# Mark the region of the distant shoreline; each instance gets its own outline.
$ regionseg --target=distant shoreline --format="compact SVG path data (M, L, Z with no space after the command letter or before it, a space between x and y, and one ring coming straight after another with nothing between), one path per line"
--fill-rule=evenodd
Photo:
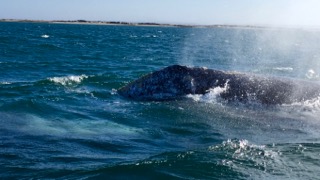
M175 24L160 23L140 22L134 23L134 22L114 21L98 21L78 20L39 20L19 19L0 19L0 22L10 22L39 23L45 23L66 24L71 24L92 25L114 25L135 26L140 26L161 27L172 27L191 28L195 28L199 27L206 28L267 28L267 26L263 26L243 25L195 25Z
M304 30L308 30L306 29L319 31L320 27L303 27L287 26L255 25L232 25L226 24L204 25L197 25L179 24L159 23L141 22L137 22L115 21L102 21L78 20L40 20L18 19L0 19L0 22L11 22L32 23L42 23L63 24L68 24L89 25L103 25L124 26L129 26L162 27L168 27L189 28L225 28L258 29L288 29L299 30L297 29Z

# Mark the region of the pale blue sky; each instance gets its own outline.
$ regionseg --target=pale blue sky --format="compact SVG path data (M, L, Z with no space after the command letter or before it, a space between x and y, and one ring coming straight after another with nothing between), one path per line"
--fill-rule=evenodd
M5 18L44 20L75 20L79 19L92 20L115 21L144 22L172 23L193 24L234 24L257 25L278 25L285 26L289 25L308 26L320 26L320 0L161 0L157 1L147 0L45 0L0 0L0 19Z

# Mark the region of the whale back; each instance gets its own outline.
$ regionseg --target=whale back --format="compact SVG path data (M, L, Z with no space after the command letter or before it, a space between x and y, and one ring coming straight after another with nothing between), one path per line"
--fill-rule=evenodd
M154 72L144 76L119 89L118 93L126 97L137 99L146 100L150 99L151 100L162 100L171 99L193 92L194 88L192 82L192 78L190 69L184 66L174 65L175 66L170 66L159 71Z
M146 75L138 79L119 89L118 92L122 96L139 100L167 100L180 98L188 94L206 94L211 88L220 87L226 87L224 92L219 95L224 99L229 100L235 100L246 101L249 99L257 100L264 104L280 104L298 102L308 99L318 97L320 93L320 84L301 80L296 80L272 77L264 77L256 75L239 73L233 73L197 67L190 68L185 66L173 65Z
M138 99L143 100L161 100L176 99L183 96L187 94L204 94L212 87L220 86L223 87L228 79L228 75L220 71L197 67L191 68L184 66L177 65L173 65L146 75L138 79L119 89L118 92L121 95L130 98Z

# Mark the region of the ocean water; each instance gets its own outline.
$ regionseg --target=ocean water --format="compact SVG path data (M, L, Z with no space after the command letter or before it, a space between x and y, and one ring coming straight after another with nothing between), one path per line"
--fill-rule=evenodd
M186 99L166 102L138 101L124 98L117 94L117 89L147 73L175 64L194 66L203 66L214 69L258 74L262 76L277 76L318 82L320 77L320 31L310 29L242 28L197 28L110 26L33 23L0 23L0 179L7 179L316 179L320 177L320 98L282 105L264 105L257 102L225 102L219 99L219 90L203 95L189 95Z

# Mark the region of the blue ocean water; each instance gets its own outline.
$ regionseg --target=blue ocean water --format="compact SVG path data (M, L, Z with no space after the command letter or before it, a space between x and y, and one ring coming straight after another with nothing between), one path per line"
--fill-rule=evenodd
M320 98L290 104L269 106L255 102L243 103L239 102L227 103L219 100L216 94L195 95L179 101L157 102L136 101L124 98L117 94L117 89L147 73L175 64L194 66L203 66L214 69L243 72L268 76L277 76L318 82L320 70L320 31L309 29L253 28L194 28L86 25L42 23L2 23L0 28L0 179L183 179L315 179L319 177L320 155Z

